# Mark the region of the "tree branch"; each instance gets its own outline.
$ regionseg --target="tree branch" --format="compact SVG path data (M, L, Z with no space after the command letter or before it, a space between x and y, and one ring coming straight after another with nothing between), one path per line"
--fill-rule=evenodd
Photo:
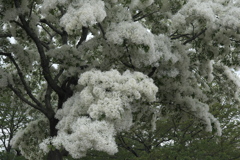
M30 27L28 23L23 15L19 15L19 18L22 24L22 27L28 35L34 42L38 50L40 57L41 62L41 66L43 70L43 73L44 77L53 90L60 96L61 94L62 96L64 95L64 91L58 86L56 82L52 79L50 70L49 69L49 61L46 56L42 45L40 40L34 32ZM14 0L15 5L18 10L20 5L18 0Z
M30 88L26 82L22 72L20 68L12 56L11 55L7 57L9 57L9 58L13 63L17 70L17 72L24 87L24 88L26 91L28 95L39 107L43 107L43 106L33 95Z
M63 44L67 44L68 39L68 35L66 31L65 32L63 28L61 32L61 30L59 30L50 23L45 19L42 19L39 21L45 24L49 26L48 27L52 28L51 29L62 37L62 42Z
M4 38L11 37L13 36L9 33L4 33L6 34L0 34L0 38Z
M152 77L155 72L157 69L157 67L153 67L152 70L148 75L148 77Z
M105 32L101 24L102 23L98 23L98 25L102 33L104 39L107 40L106 35L105 37Z
M119 136L117 136L119 140L123 145L124 149L125 148L137 157L139 157L139 156L132 148L127 145L124 139L120 134Z
M59 30L50 23L45 19L42 19L39 21L47 25L55 32L60 35L62 35L62 31Z
M207 29L205 28L206 29L202 29L199 33L195 35L191 38L187 40L183 43L185 45L190 42L194 40L200 36L200 35L204 34Z
M0 52L0 55L7 56L9 56L7 57L11 56L11 53L4 52Z
M183 42L183 45L185 45L190 42L194 40L200 36L200 35L204 34L207 29L206 28L202 29L198 34L193 33L196 31L194 31L194 27L193 25L193 29L192 38L191 36L190 38L191 34L178 34L178 31L177 31L171 35L170 34L171 40L173 40L181 38L186 38L187 40Z
M49 86L48 84L45 96L45 100L44 98L45 102L46 108L50 108L48 109L52 108L51 101L51 96L52 90Z
M82 27L82 34L80 39L79 42L78 42L76 47L78 48L86 39L88 34L88 30L90 30L86 27Z
M159 12L159 10L155 10L155 11L150 12L152 13L148 13L138 18L137 17L141 14L137 14L133 16L133 18L134 22L138 21L142 19L155 13ZM141 13L143 12L138 12ZM135 19L136 18L138 19Z
M18 97L24 102L30 106L40 111L44 114L47 115L47 113L45 109L34 104L27 99L23 96L23 93L22 93L16 89L11 85L8 85L8 86L17 96Z

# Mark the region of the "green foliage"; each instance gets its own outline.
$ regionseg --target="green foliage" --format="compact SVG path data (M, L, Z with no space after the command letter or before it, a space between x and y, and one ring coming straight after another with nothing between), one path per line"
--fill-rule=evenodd
M235 108L230 105L213 104L210 109L214 115L218 118L221 123L223 131L221 136L217 136L212 132L207 132L202 128L196 127L200 125L194 123L193 119L183 120L177 121L174 119L170 119L162 123L163 122L158 123L158 127L164 129L167 125L172 127L171 131L167 133L164 137L168 137L169 141L167 143L163 143L158 146L153 148L150 153L145 153L139 158L135 158L135 160L143 160L147 159L156 160L163 160L167 159L172 160L172 159L183 160L201 159L208 160L220 160L235 159L239 159L240 155L239 149L240 139L240 131L239 127L238 127L240 123L239 118L239 112L238 108ZM162 137L161 130L158 138L161 139Z
M0 159L3 160L27 160L22 156L17 156L16 154L2 151L1 153L0 151Z
M105 153L92 151L82 160L87 160L94 159L99 160L103 159L146 160L194 160L192 159L201 160L201 159L208 160L222 160L239 159L240 155L239 149L240 141L239 116L239 112L238 108L235 108L230 105L222 105L216 103L210 107L210 111L219 119L222 129L222 136L217 136L214 129L213 132L206 132L203 124L197 123L191 115L188 115L188 118L182 117L175 113L171 113L172 115L158 121L156 130L151 133L151 126L147 125L142 125L142 127L125 133L117 136L117 141L119 148L119 152L113 156L110 156Z
M20 128L24 128L30 120L30 116L25 112L27 112L27 108L21 103L21 101L10 92L6 90L2 89L0 93L1 93L0 100L0 142L1 140L0 146L1 148L0 159L7 160L21 160L25 159L23 157L15 156L16 155L12 153L12 148L9 144L15 134Z

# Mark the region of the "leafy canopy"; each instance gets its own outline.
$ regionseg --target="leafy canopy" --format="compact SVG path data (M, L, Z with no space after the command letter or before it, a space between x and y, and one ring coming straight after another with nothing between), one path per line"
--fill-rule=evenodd
M137 129L144 124L150 124L152 130L156 129L156 121L160 120L162 116L168 114L172 111L181 113L181 117L185 118L191 115L208 131L214 131L221 136L221 127L219 122L209 111L209 105L214 103L238 105L239 101L239 81L233 71L238 68L240 5L239 1L219 0L131 0L84 0L43 0L0 0L0 19L1 23L0 40L0 87L9 89L25 103L32 108L39 111L38 119L30 123L25 129L18 132L11 142L12 146L19 148L24 156L29 159L42 159L43 154L47 154L47 158L52 160L61 159L65 153L69 154L74 158L80 158L85 156L89 150L103 151L113 155L119 150L115 141L115 136L130 129Z

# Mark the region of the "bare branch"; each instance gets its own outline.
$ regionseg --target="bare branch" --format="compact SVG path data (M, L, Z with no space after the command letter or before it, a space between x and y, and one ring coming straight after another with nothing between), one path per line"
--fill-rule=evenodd
M139 157L139 156L134 150L132 147L128 146L124 139L120 134L119 136L117 136L119 140L123 146L123 147L129 151L134 155L137 157Z

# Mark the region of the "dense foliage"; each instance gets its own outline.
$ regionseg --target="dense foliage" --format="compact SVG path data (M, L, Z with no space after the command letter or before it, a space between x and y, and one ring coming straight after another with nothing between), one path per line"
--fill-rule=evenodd
M11 160L15 159L16 160L20 160L24 157L20 157L20 153L19 150L13 150L11 144L10 146L10 142L18 130L25 128L28 123L32 117L29 115L33 115L29 112L31 112L28 107L17 98L13 93L8 91L9 90L2 89L0 92L1 96L0 97L0 159L7 160Z
M26 128L17 132L11 141L12 146L19 149L22 155L29 159L42 159L45 154L48 160L60 160L67 155L73 158L80 158L86 156L89 151L105 152L111 155L118 153L118 141L123 142L122 133L133 131L140 132L144 126L148 129L143 134L152 134L159 127L157 123L163 123L163 117L187 120L191 118L195 131L201 126L207 132L212 132L219 136L222 135L222 129L218 119L210 111L209 107L214 104L229 105L233 107L239 106L239 93L240 81L233 71L239 68L239 50L240 36L239 32L240 18L240 2L227 0L114 0L110 1L101 0L0 0L0 22L1 27L0 36L0 88L8 89L30 108L35 109L38 115ZM149 152L151 148L146 148Z

